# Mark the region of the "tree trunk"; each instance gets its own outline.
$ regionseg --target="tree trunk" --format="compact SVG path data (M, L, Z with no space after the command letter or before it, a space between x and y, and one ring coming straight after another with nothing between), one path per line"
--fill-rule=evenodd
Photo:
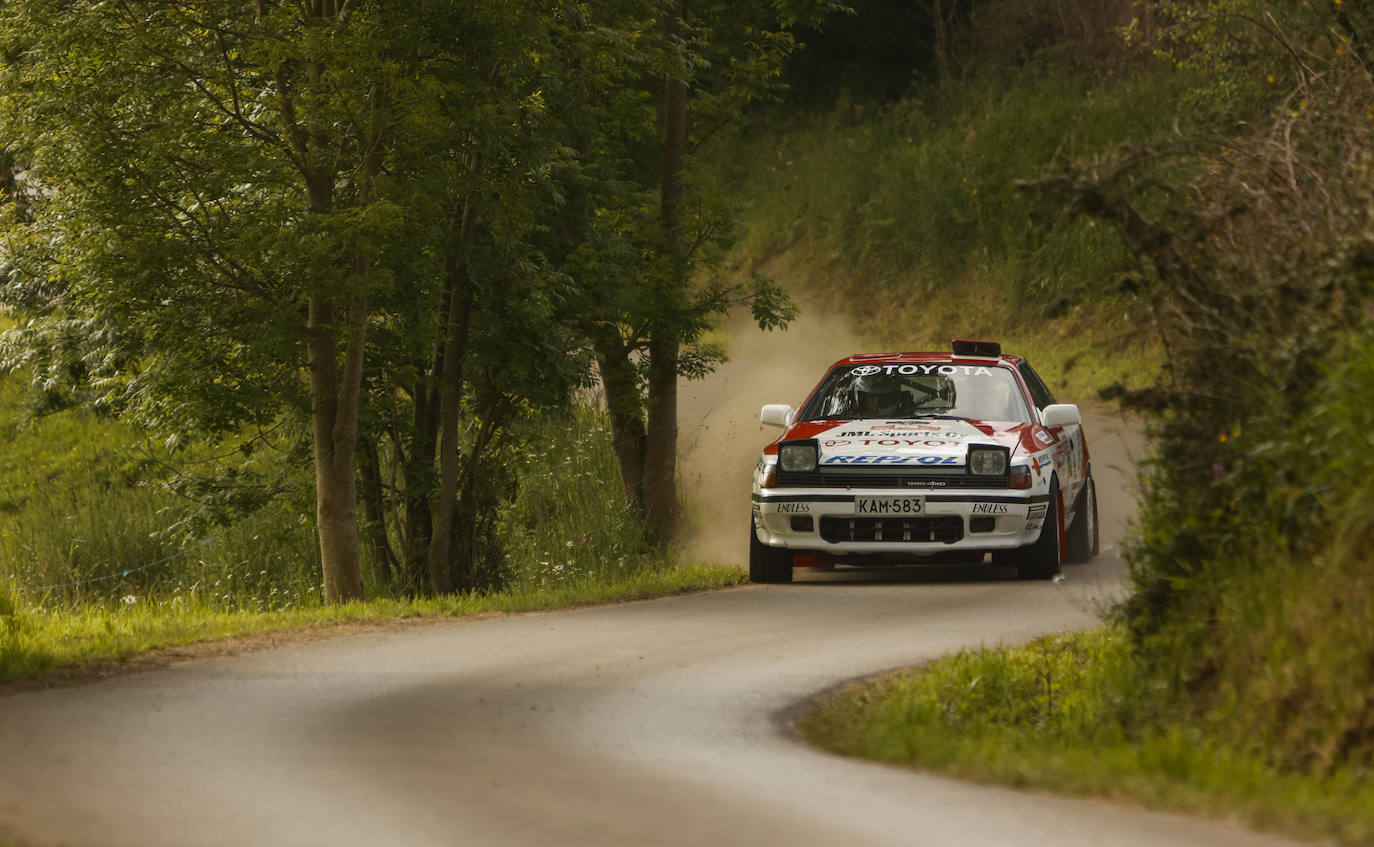
M952 22L953 12L950 20L946 21L942 0L925 0L923 6L932 25L934 43L933 48L936 60L938 78L941 84L947 84L951 78L949 31Z
M601 324L589 333L595 352L610 419L613 447L626 497L627 507L636 515L644 514L644 466L646 437L642 403L635 372L620 334L612 326Z
M31 221L28 205L19 186L18 168L11 156L0 153L0 205L12 204L16 215L20 222L27 223Z
M455 544L454 558L457 572L463 575L465 589L472 590L479 588L477 553L479 507L476 484L485 453L499 430L506 408L500 398L494 400L486 410L474 442L463 482L462 494L456 505L453 536Z
M411 424L412 444L403 466L406 541L404 553L408 589L417 593L428 582L427 569L427 557L433 533L433 516L429 493L433 489L431 476L437 440L438 419L436 397L437 392L430 391L423 380L419 380L413 393L414 405ZM437 355L430 371L436 380L442 378L442 357Z
M645 511L650 538L657 543L667 542L676 528L678 513L676 485L677 428L677 362L680 348L679 327L671 317L651 328L644 472ZM665 104L660 187L660 212L664 241L660 248L670 273L670 292L686 291L687 260L682 235L683 172L688 151L686 66L682 52L684 0L671 0L666 4L663 26L664 47L668 55L665 82Z
M375 570L374 576L379 583L388 583L394 578L396 561L388 538L385 499L383 495L383 484L379 451L376 443L368 442L361 445L360 466L362 473L362 498L366 536Z
M330 297L314 296L309 299L306 335L309 364L316 475L317 527L321 550L324 599L332 603L364 599L359 556L355 459L358 438L357 415L362 372L368 297L361 293L354 296L347 314L343 370L339 370L334 326L337 311Z
M650 343L650 367L647 409L648 424L644 458L644 489L645 515L650 538L656 543L667 543L677 528L678 508L676 483L677 411L677 363L679 344L674 330L666 329Z
M437 509L428 557L430 577L434 591L441 594L451 592L453 588L450 566L450 556L459 479L459 454L458 433L463 395L463 368L473 303L472 292L465 266L454 257L450 257L446 269L449 304L443 352L443 379L439 382L440 423L440 481ZM466 218L461 229L466 229Z

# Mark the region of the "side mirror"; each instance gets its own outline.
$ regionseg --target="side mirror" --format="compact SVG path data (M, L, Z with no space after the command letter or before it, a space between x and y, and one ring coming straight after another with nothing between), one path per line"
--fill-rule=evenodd
M790 405L782 404L769 404L762 407L760 418L762 424L780 427L785 427L790 424L794 411Z
M1081 424L1081 415L1077 406L1073 404L1053 404L1045 407L1041 414L1042 423L1045 427L1050 428Z

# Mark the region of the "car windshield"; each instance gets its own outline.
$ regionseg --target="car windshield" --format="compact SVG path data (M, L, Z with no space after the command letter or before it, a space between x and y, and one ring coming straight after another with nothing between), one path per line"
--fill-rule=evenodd
M1030 421L1029 412L1018 383L1009 368L999 365L983 365L945 362L864 364L838 367L831 371L800 412L799 420L878 418L895 419L940 417L1025 423Z

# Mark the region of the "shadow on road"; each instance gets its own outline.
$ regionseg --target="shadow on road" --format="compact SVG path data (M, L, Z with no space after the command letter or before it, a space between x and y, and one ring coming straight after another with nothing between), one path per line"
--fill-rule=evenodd
M932 564L908 566L838 566L832 569L812 568L799 568L794 571L794 585L815 585L864 583L871 584L933 584L999 582L1016 579L1015 567L969 564Z

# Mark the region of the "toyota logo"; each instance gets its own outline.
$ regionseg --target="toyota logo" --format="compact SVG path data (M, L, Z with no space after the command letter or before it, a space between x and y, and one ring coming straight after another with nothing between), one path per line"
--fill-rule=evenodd
M879 366L873 365L868 365L866 366L861 366L853 369L852 374L858 376L863 376L872 375L878 373L883 369Z

